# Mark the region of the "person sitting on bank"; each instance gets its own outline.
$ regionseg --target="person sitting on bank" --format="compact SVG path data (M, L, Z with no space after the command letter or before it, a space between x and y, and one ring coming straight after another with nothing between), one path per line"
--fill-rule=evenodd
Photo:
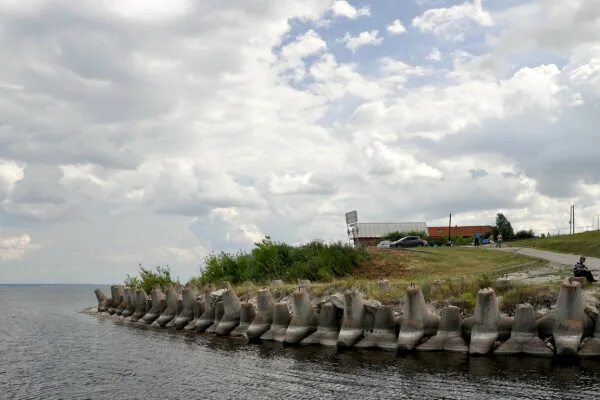
M586 258L583 256L581 256L578 262L575 264L574 269L574 276L577 277L585 277L590 283L592 282L596 282L597 280L593 278L592 272L585 266L585 262Z

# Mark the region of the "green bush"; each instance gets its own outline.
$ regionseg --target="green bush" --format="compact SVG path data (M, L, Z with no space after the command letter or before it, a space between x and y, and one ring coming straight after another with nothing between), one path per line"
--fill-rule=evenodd
M220 283L226 281L236 284L246 281L265 282L275 279L282 279L289 282L294 282L299 279L308 279L314 281L328 281L334 278L348 276L366 255L363 248L355 248L340 242L331 244L326 244L320 241L313 241L296 247L266 239L256 244L250 253L237 253L233 254L224 252L209 255L205 260L204 268L201 272L200 276L190 279L189 284L201 285L209 283Z
M128 275L126 275L124 284L128 287L143 288L148 294L157 285L163 288L168 285L176 283L171 278L169 266L165 267L157 266L154 271L152 270L146 269L140 266L139 277Z

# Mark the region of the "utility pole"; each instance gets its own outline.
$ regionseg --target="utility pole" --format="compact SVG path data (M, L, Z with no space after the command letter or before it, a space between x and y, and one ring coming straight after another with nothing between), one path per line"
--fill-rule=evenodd
M572 205L570 205L569 216L569 234L572 234Z
M452 216L450 212L449 217L448 234L448 240L450 243L451 239L451 222Z
M577 233L576 232L575 223L575 205L572 205L572 214L573 230L573 234Z

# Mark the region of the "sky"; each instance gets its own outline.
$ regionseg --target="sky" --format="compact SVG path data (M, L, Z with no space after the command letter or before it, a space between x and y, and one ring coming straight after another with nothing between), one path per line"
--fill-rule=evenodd
M344 212L357 210L359 222L395 222L424 221L431 226L445 223L450 212L456 225L493 224L497 212L503 212L516 228L545 232L568 227L570 203L576 205L576 223L581 231L593 225L600 211L600 3L596 0L371 0L202 0L3 0L0 9L0 283L117 283L143 266L167 265L182 282L199 273L205 257L212 252L248 250L265 236L297 245L316 238L328 241L347 240Z

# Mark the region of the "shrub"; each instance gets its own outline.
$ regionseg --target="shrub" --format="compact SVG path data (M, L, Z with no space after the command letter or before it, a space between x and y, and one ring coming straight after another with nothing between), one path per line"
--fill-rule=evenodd
M529 230L520 230L515 233L514 238L515 239L528 239L536 237L531 229ZM541 235L545 236L544 234Z
M169 266L163 267L159 266L155 267L155 271L140 267L139 277L127 275L126 276L124 284L129 287L142 288L148 293L157 285L163 288L168 285L176 283L171 278Z

